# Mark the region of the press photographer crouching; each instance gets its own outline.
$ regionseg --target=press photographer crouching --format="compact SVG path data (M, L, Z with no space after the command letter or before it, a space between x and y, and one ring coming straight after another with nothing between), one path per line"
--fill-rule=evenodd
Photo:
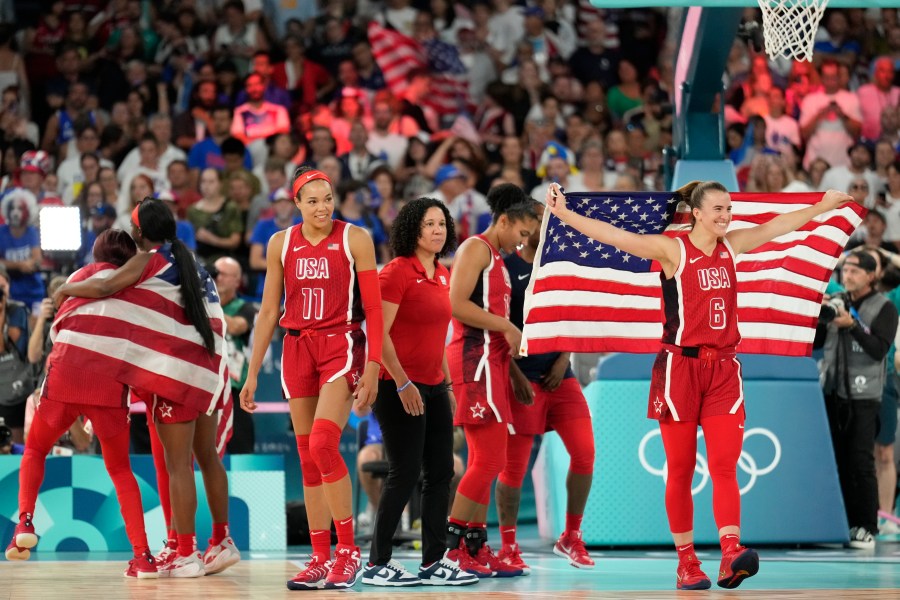
M35 388L35 370L27 359L28 327L28 311L23 303L10 299L9 294L9 277L5 267L0 263L0 416L12 433L11 442L21 444L24 440L24 427L26 400Z
M850 529L850 546L863 549L875 547L873 533L877 531L878 492L875 471L874 446L881 400L886 378L885 360L897 330L899 312L883 294L875 291L878 263L868 251L851 252L846 258L841 269L842 281L846 291L831 298L824 304L820 315L819 334L824 330L824 358L820 364L821 378L839 477Z

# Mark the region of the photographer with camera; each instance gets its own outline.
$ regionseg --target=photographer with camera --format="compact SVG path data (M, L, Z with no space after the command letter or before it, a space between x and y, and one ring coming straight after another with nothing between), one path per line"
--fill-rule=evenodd
M24 451L24 445L20 444L14 443L12 439L13 435L12 430L5 424L5 420L0 416L0 455L21 455Z
M10 280L5 266L0 262L0 416L11 430L13 443L22 443L24 439L24 425L26 401L35 388L35 371L27 359L27 345L29 334L28 313L24 304L10 298L9 293Z
M869 252L858 249L847 256L841 269L845 292L830 298L823 307L819 325L820 333L824 330L824 358L821 363L821 378L839 477L850 529L850 547L866 549L875 547L873 533L877 531L878 492L875 471L874 446L881 401L886 379L886 357L897 330L898 312L892 303L882 294L875 290L878 262Z

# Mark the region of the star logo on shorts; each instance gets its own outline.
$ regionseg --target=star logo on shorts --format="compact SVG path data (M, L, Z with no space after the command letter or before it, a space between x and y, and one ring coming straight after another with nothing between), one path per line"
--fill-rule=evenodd
M160 417L165 418L171 418L172 414L173 407L165 403L164 403L159 406Z
M473 418L477 418L482 419L484 418L484 413L487 407L482 406L480 403L476 402L477 403L469 408L472 413Z
M657 397L654 402L655 409L657 414L661 414L662 410L662 406L663 404L661 400Z
M355 389L358 385L360 380L360 376L359 371L356 371L352 373L352 384Z

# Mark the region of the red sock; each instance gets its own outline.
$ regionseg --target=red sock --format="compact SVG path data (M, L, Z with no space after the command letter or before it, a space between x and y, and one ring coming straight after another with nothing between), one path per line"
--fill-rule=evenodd
M726 553L732 550L739 545L739 536L735 534L725 534L720 539L720 543L723 553Z
M692 558L695 554L694 543L690 543L682 546L676 546L676 548L679 560L680 561L686 560Z
M177 549L177 532L173 529L167 529L167 541L166 546L171 549Z
M324 561L330 560L331 556L331 534L330 530L315 530L310 532L313 555L318 556Z
M135 556L141 556L149 549L144 524L144 515L140 490L131 468L129 453L130 430L126 427L118 434L110 438L105 438L100 440L104 463L115 489L127 535L133 547Z
M177 534L178 552L178 556L191 556L196 550L196 534Z
M355 546L352 516L350 516L342 520L338 520L334 521L336 534L337 534L338 544L351 547Z
M516 544L516 526L502 526L502 524L499 528L501 536L501 539L503 546L510 546Z
M583 515L579 514L573 514L566 512L566 532L575 531L580 531L583 517Z
M213 523L212 541L212 545L216 545L229 536L229 527L227 523Z

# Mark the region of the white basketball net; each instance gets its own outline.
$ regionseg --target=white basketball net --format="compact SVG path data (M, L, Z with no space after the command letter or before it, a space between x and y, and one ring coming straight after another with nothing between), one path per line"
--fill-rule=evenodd
M818 26L826 7L828 0L757 0L762 12L766 53L773 59L783 56L799 60L812 61L815 37Z

